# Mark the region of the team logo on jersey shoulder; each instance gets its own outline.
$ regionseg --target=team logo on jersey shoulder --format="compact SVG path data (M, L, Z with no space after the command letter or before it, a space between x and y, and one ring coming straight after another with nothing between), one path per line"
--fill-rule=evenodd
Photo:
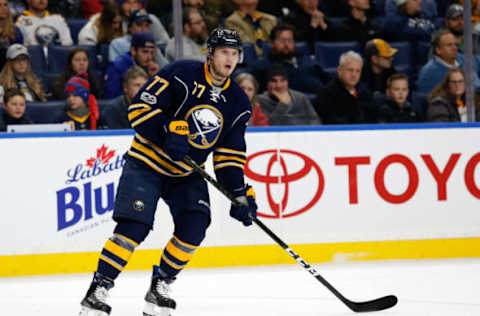
M143 91L140 97L140 99L146 103L151 104L151 105L156 104L157 100L156 96L153 95L145 91Z
M190 132L189 143L196 148L204 149L212 147L218 139L221 133L223 126L223 117L219 110L212 106L203 104L196 106L189 110L185 118L189 124L190 128Z

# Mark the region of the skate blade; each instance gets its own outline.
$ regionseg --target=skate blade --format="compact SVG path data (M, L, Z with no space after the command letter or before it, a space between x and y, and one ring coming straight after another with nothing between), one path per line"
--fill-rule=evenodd
M148 302L147 301L143 311L143 316L172 316L172 308L160 307L154 304Z
M108 316L110 315L102 311L94 310L84 306L82 306L81 311L80 310L79 316Z

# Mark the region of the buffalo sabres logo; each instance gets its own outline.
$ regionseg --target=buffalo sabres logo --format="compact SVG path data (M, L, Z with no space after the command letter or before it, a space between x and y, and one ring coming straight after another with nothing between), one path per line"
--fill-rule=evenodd
M35 37L38 43L42 45L51 44L61 44L60 39L59 32L55 27L48 25L41 24L43 25L38 26L35 31Z
M215 107L208 105L198 105L190 110L186 115L186 119L190 127L190 134L189 143L196 148L204 149L212 147L218 139L222 130L223 124L223 119L222 115Z

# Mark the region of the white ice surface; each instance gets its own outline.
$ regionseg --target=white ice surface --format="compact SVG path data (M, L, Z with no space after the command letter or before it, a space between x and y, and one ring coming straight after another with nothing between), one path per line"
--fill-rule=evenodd
M193 315L198 316L226 315L239 316L290 316L294 315L309 316L334 316L354 314L336 298L320 283L298 265L237 268L207 269L186 269L173 286L173 295L178 305L175 316ZM355 301L363 301L394 293L399 299L398 305L391 309L370 314L375 315L436 316L457 315L461 316L480 315L480 259L456 259L452 260L375 262L365 263L320 264L315 266L321 275L348 298ZM0 278L0 315L16 315L55 316L78 315L79 302L86 291L91 278L90 274L8 278ZM150 271L132 272L126 271L117 280L109 301L113 309L111 316L142 315L143 298L150 279Z

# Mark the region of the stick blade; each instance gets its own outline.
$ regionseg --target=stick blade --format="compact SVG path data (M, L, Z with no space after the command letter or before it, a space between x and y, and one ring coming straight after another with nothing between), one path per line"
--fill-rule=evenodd
M393 295L382 297L374 300L363 302L348 302L347 305L352 311L357 312L371 312L384 310L392 307L396 305L398 301L397 297Z

